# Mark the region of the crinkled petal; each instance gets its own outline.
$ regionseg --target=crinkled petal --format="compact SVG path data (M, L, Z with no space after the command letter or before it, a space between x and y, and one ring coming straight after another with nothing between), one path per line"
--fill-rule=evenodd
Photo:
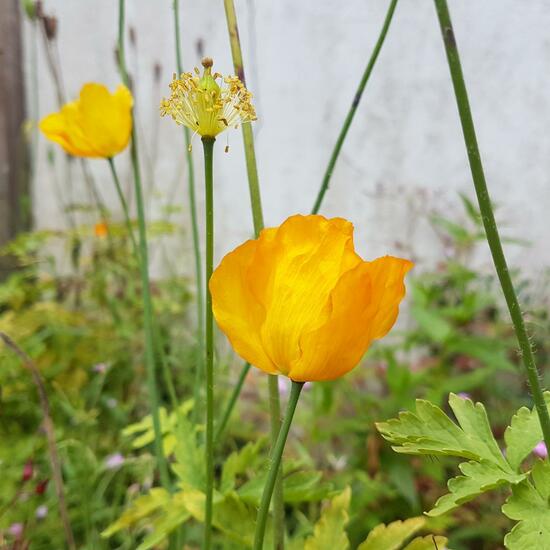
M330 294L343 272L362 260L353 251L353 226L348 222L339 218L328 220L321 216L291 216L278 229L262 234L248 274L251 289L258 301L264 306L266 317L261 329L263 348L281 373L287 374L292 364L302 356L299 341L303 332L313 330L325 322L329 314L328 302Z
M247 278L247 273L258 244L258 240L249 240L225 256L214 272L209 283L213 306L213 314L221 330L225 333L234 349L241 357L255 366L271 374L277 374L277 369L263 349L260 337L260 329L265 317L265 311L262 305L256 301L250 291Z
M405 293L404 276L412 266L411 262L397 258L387 256L371 262L363 262L343 275L331 294L330 300L332 309L329 319L322 327L302 335L300 342L303 353L300 359L293 364L288 374L291 379L298 381L315 381L335 379L347 373L357 365L368 348L372 340L381 337L387 333L397 318L399 304Z

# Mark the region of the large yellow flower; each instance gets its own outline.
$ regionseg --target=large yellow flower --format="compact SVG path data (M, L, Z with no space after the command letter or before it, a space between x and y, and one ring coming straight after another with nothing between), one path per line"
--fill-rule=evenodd
M269 374L283 374L295 381L331 380L344 375L358 364L372 340L383 337L393 325L397 317L399 304L405 294L404 277L413 264L408 260L385 256L370 262L364 261L354 252L352 223L340 218L327 219L318 215L289 217L280 227L265 229L257 240L249 240L225 256L213 274L210 283L215 319L239 356Z
M218 73L212 74L211 69L214 62L209 58L204 58L202 62L204 69L203 75L199 79L199 71L195 67L195 74L189 73L182 73L178 79L175 74L171 86L171 96L167 99L163 99L160 106L161 116L170 115L176 123L187 127L202 137L215 138L219 133L232 126L256 120L256 113L251 102L252 96L237 76L229 76L224 78Z
M61 145L66 152L74 156L100 158L110 158L124 150L128 144L132 128L132 112L133 99L129 90L121 84L112 95L105 86L95 83L88 83L82 87L79 99L63 106L60 112L54 113L47 116L40 122L40 128L47 138Z

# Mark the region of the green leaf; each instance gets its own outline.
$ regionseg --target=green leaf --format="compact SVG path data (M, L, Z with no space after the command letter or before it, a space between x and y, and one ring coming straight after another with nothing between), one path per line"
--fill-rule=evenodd
M502 512L508 517L519 522L505 538L504 543L509 550L550 550L550 463L546 461L537 461L531 473L534 485L528 479L512 488L512 494L502 507Z
M434 342L442 343L449 339L453 335L454 330L451 324L446 321L443 317L434 311L414 304L411 309L411 313L420 326Z
M351 497L351 490L348 486L343 492L333 498L329 507L324 510L319 520L314 527L314 534L305 541L304 550L347 550L349 547L349 541L345 529L349 519L348 510Z
M241 449L231 454L225 461L223 466L220 492L225 493L235 488L236 479L238 475L244 474L248 469L257 467L260 459L259 454L261 450L265 445L265 438L261 438L254 442L250 442Z
M101 534L102 537L106 538L123 529L135 526L142 520L149 517L158 510L167 507L171 500L170 495L167 491L161 488L152 488L149 494L141 496L135 499L117 520L106 528Z
M543 438L542 432L537 413L535 409L530 410L526 407L521 407L513 417L510 425L505 432L504 437L507 447L506 454L508 461L513 469L518 469L524 459ZM545 400L548 406L550 406L550 392L544 392Z
M507 472L511 469L503 456L491 431L484 406L480 403L475 404L470 400L450 394L449 403L458 421L458 425L451 421L439 407L427 401L416 400L416 413L406 412L399 413L399 418L376 424L377 428L383 437L392 443L396 452L419 455L444 455L461 457L477 461L486 460L498 465Z
M406 546L402 550L447 550L448 538L441 536L437 536L430 535L423 537L417 537Z
M478 495L496 488L505 484L516 484L520 482L525 478L525 474L517 474L510 471L508 472L503 471L500 467L486 460L479 462L466 462L459 465L459 468L465 476L459 476L449 480L448 485L450 493L439 498L434 507L428 514L431 516L440 516L473 499Z
M257 513L256 507L245 504L235 492L224 495L214 492L213 525L228 538L246 547L251 547L253 542ZM183 493L184 502L191 515L200 522L204 522L204 509L205 495L200 491L191 490ZM266 531L266 548L272 538L272 525L269 519Z
M286 473L286 467L283 477L284 499L285 503L316 502L333 495L334 488L332 483L321 481L322 476L321 472L309 470L303 471L303 470ZM245 502L255 506L259 506L260 501L267 474L264 472L257 475L240 487L237 491L241 499Z
M357 550L399 550L406 541L422 528L425 524L425 519L421 517L417 517L402 521L396 521L388 525L382 524L377 526L371 530L366 540L360 544Z

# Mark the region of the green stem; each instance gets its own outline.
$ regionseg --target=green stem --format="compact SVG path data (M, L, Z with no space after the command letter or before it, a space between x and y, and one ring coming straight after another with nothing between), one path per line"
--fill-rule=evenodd
M133 230L128 205L122 189L114 161L115 160L111 157L107 159L111 172L117 193L121 205L123 210L124 218L127 231L131 240L135 255L139 264L140 261L138 245Z
M221 437L241 391L247 375L251 367L250 363L246 363L242 369L237 382L233 390L224 412L218 424L215 435L214 440L217 445L220 441Z
M518 300L511 278L503 250L489 195L478 145L460 60L454 33L446 0L435 0L435 4L447 57L470 166L473 181L489 246L495 267L514 327L522 358L540 422L545 443L550 450L550 416L546 405L535 359Z
M143 195L137 146L134 123L132 127L131 144L131 156L134 178L134 187L136 196L140 257L140 269L144 308L145 358L149 398L155 438L154 443L155 453L161 481L164 488L170 491L171 487L167 464L163 452L162 435L159 412L159 404L156 375L154 352L154 339L153 313L148 266L148 254ZM125 63L124 40L125 0L119 0L119 28L118 39L119 69L124 82L129 88L129 79Z
M336 142L323 177L321 185L312 210L312 214L318 214L325 195L328 189L333 172L342 147L354 117L367 83L374 67L387 34L395 9L398 0L391 0L381 31L370 58L363 74L342 128Z
M253 550L263 550L263 542L270 503L279 469L283 452L292 420L294 415L297 403L304 383L292 381L291 389L284 420L281 426L277 440L270 457L270 465L266 482L264 486L260 507L258 514L254 541Z
M110 167L118 196L123 210L126 228L131 240L136 261L138 265L141 263L140 252L133 230L128 205L122 189L116 168L113 158L107 158ZM154 325L155 338L155 342L158 355L160 357L163 376L172 406L176 411L178 403L174 385L165 354L159 328L157 325Z
M213 271L214 218L213 213L213 153L215 138L203 137L204 162L205 172L206 228L206 276L205 280L206 292L206 321L205 325L206 345L205 365L206 375L206 456L206 492L205 515L205 528L203 544L203 550L209 550L211 546L214 474L213 433L214 398L213 389L213 368L214 352L212 299L208 284Z
M241 125L245 152L245 156L255 236L257 239L264 226L261 198L254 143L254 138L251 125L249 123ZM233 0L224 0L224 4L234 68L235 72L242 82L246 83L235 8ZM282 477L280 474L276 481L276 488L274 498L275 519L274 538L274 549L279 550L284 550L284 507ZM277 376L268 375L268 387L270 410L272 446L277 440L280 428L280 398L277 380ZM246 364L242 368L241 377L247 368Z
M195 193L195 179L193 157L190 149L191 139L189 129L184 126L188 179L188 196L191 219L191 229L194 255L196 290L197 334L198 350L195 370L194 393L194 408L195 422L200 418L200 393L202 385L202 379L204 348L204 297L199 233L196 198ZM179 14L179 0L174 0L173 5L177 69L179 75L183 72L181 49Z

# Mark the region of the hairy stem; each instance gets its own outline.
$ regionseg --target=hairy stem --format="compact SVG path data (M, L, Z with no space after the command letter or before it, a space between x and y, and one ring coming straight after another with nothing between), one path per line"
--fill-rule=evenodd
M518 342L522 358L540 422L545 443L550 450L550 416L545 402L539 374L521 310L505 257L493 211L486 182L461 64L451 20L446 0L435 0L435 4L455 94L472 176L487 239L495 267L510 314Z

